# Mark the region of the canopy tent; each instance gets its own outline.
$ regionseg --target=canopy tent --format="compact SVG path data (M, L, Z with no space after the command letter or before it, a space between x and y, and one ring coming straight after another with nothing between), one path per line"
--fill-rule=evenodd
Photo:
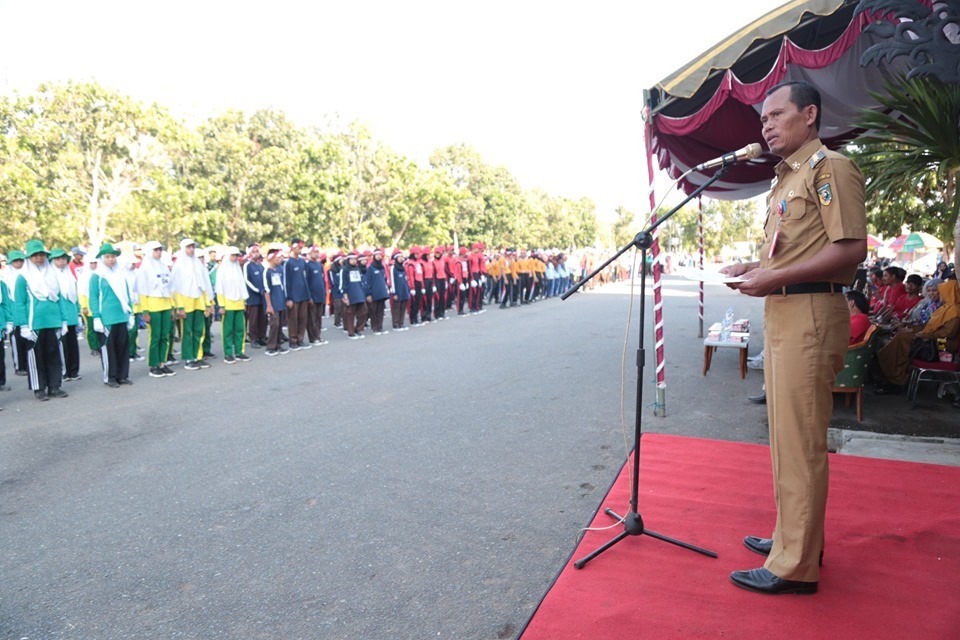
M820 137L831 148L856 138L861 132L853 126L860 108L880 108L871 93L885 94L885 83L910 68L907 58L900 57L881 65L861 66L861 56L872 46L884 40L882 36L865 31L872 22L886 17L856 11L860 0L792 0L740 29L645 92L645 126L652 223L656 219L653 179L654 163L675 179L687 194L692 194L715 173L685 172L698 164L756 142L764 149L759 112L767 90L785 80L804 80L820 88L822 99ZM779 159L767 152L759 158L734 165L703 193L713 198L732 200L751 198L767 191ZM660 269L654 266L654 327L657 391L656 415L665 415L665 367ZM703 284L700 288L700 336L703 336ZM652 250L655 265L659 265L659 243L655 241ZM701 240L700 269L705 263ZM918 0L929 6L931 0Z
M765 149L758 112L768 89L786 80L805 80L818 87L823 95L821 138L831 148L849 141L861 133L853 126L859 109L878 107L870 92L885 94L884 82L909 67L906 57L884 65L859 66L863 51L882 40L881 36L863 31L875 19L863 12L854 16L858 0L794 0L750 23L646 91L649 152L656 156L658 166L675 179L697 164L755 142ZM778 158L768 153L757 159L737 164L705 192L709 197L733 200L753 197L767 191ZM679 184L686 193L691 193L713 173L692 172Z

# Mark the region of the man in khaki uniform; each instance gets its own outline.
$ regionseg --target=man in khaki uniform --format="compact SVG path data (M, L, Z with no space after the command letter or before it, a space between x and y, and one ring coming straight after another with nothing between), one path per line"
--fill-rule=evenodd
M766 240L760 251L760 262L724 267L724 274L745 277L745 282L729 285L747 295L765 298L764 368L777 516L772 538L749 536L743 541L747 548L768 557L762 568L733 572L730 577L736 586L763 593L816 593L819 579L819 563L824 546L824 521L828 484L827 429L833 407L832 386L843 362L849 339L849 314L841 287L851 284L858 266L866 257L866 230L863 177L855 163L825 147L818 138L820 119L820 94L807 83L782 83L768 92L761 111L762 134L771 152L782 158L767 201Z

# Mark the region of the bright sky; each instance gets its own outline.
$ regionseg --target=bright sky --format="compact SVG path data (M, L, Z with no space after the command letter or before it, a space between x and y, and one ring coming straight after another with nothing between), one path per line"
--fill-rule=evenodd
M476 147L489 163L505 165L526 188L540 188L557 195L593 198L602 219L608 219L617 205L646 212L641 93L734 31L786 1L774 0L657 2L634 0L533 2L521 0L375 0L235 2L130 0L0 1L0 93L28 92L44 81L95 80L146 102L157 101L192 124L232 106L248 112L263 107L282 109L300 126L323 124L328 113L362 121L388 146L424 164L434 148L461 141Z

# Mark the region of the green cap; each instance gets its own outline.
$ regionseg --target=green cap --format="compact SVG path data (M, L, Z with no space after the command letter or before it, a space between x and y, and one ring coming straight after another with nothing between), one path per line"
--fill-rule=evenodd
M27 258L31 257L38 253L50 254L44 246L42 241L37 239L32 239L27 242L25 248L25 254Z
M50 254L50 259L55 259L61 257L68 257L67 253L62 249L58 248L53 250Z
M8 258L8 262L12 262L18 260L24 260L25 258L24 253L18 250L13 250L9 252Z
M111 243L105 243L101 245L101 246L97 255L97 259L107 254L118 255L121 253L113 247Z

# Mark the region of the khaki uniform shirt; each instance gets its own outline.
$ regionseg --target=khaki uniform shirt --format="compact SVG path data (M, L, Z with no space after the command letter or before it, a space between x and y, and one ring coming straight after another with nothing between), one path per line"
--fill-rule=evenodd
M808 143L789 157L780 162L775 169L776 175L767 200L767 216L764 226L766 239L760 250L761 266L771 269L780 269L807 261L834 242L845 239L866 239L866 232L864 179L856 164L841 154L831 151L817 139ZM830 276L824 280L848 286L857 274L854 266Z

